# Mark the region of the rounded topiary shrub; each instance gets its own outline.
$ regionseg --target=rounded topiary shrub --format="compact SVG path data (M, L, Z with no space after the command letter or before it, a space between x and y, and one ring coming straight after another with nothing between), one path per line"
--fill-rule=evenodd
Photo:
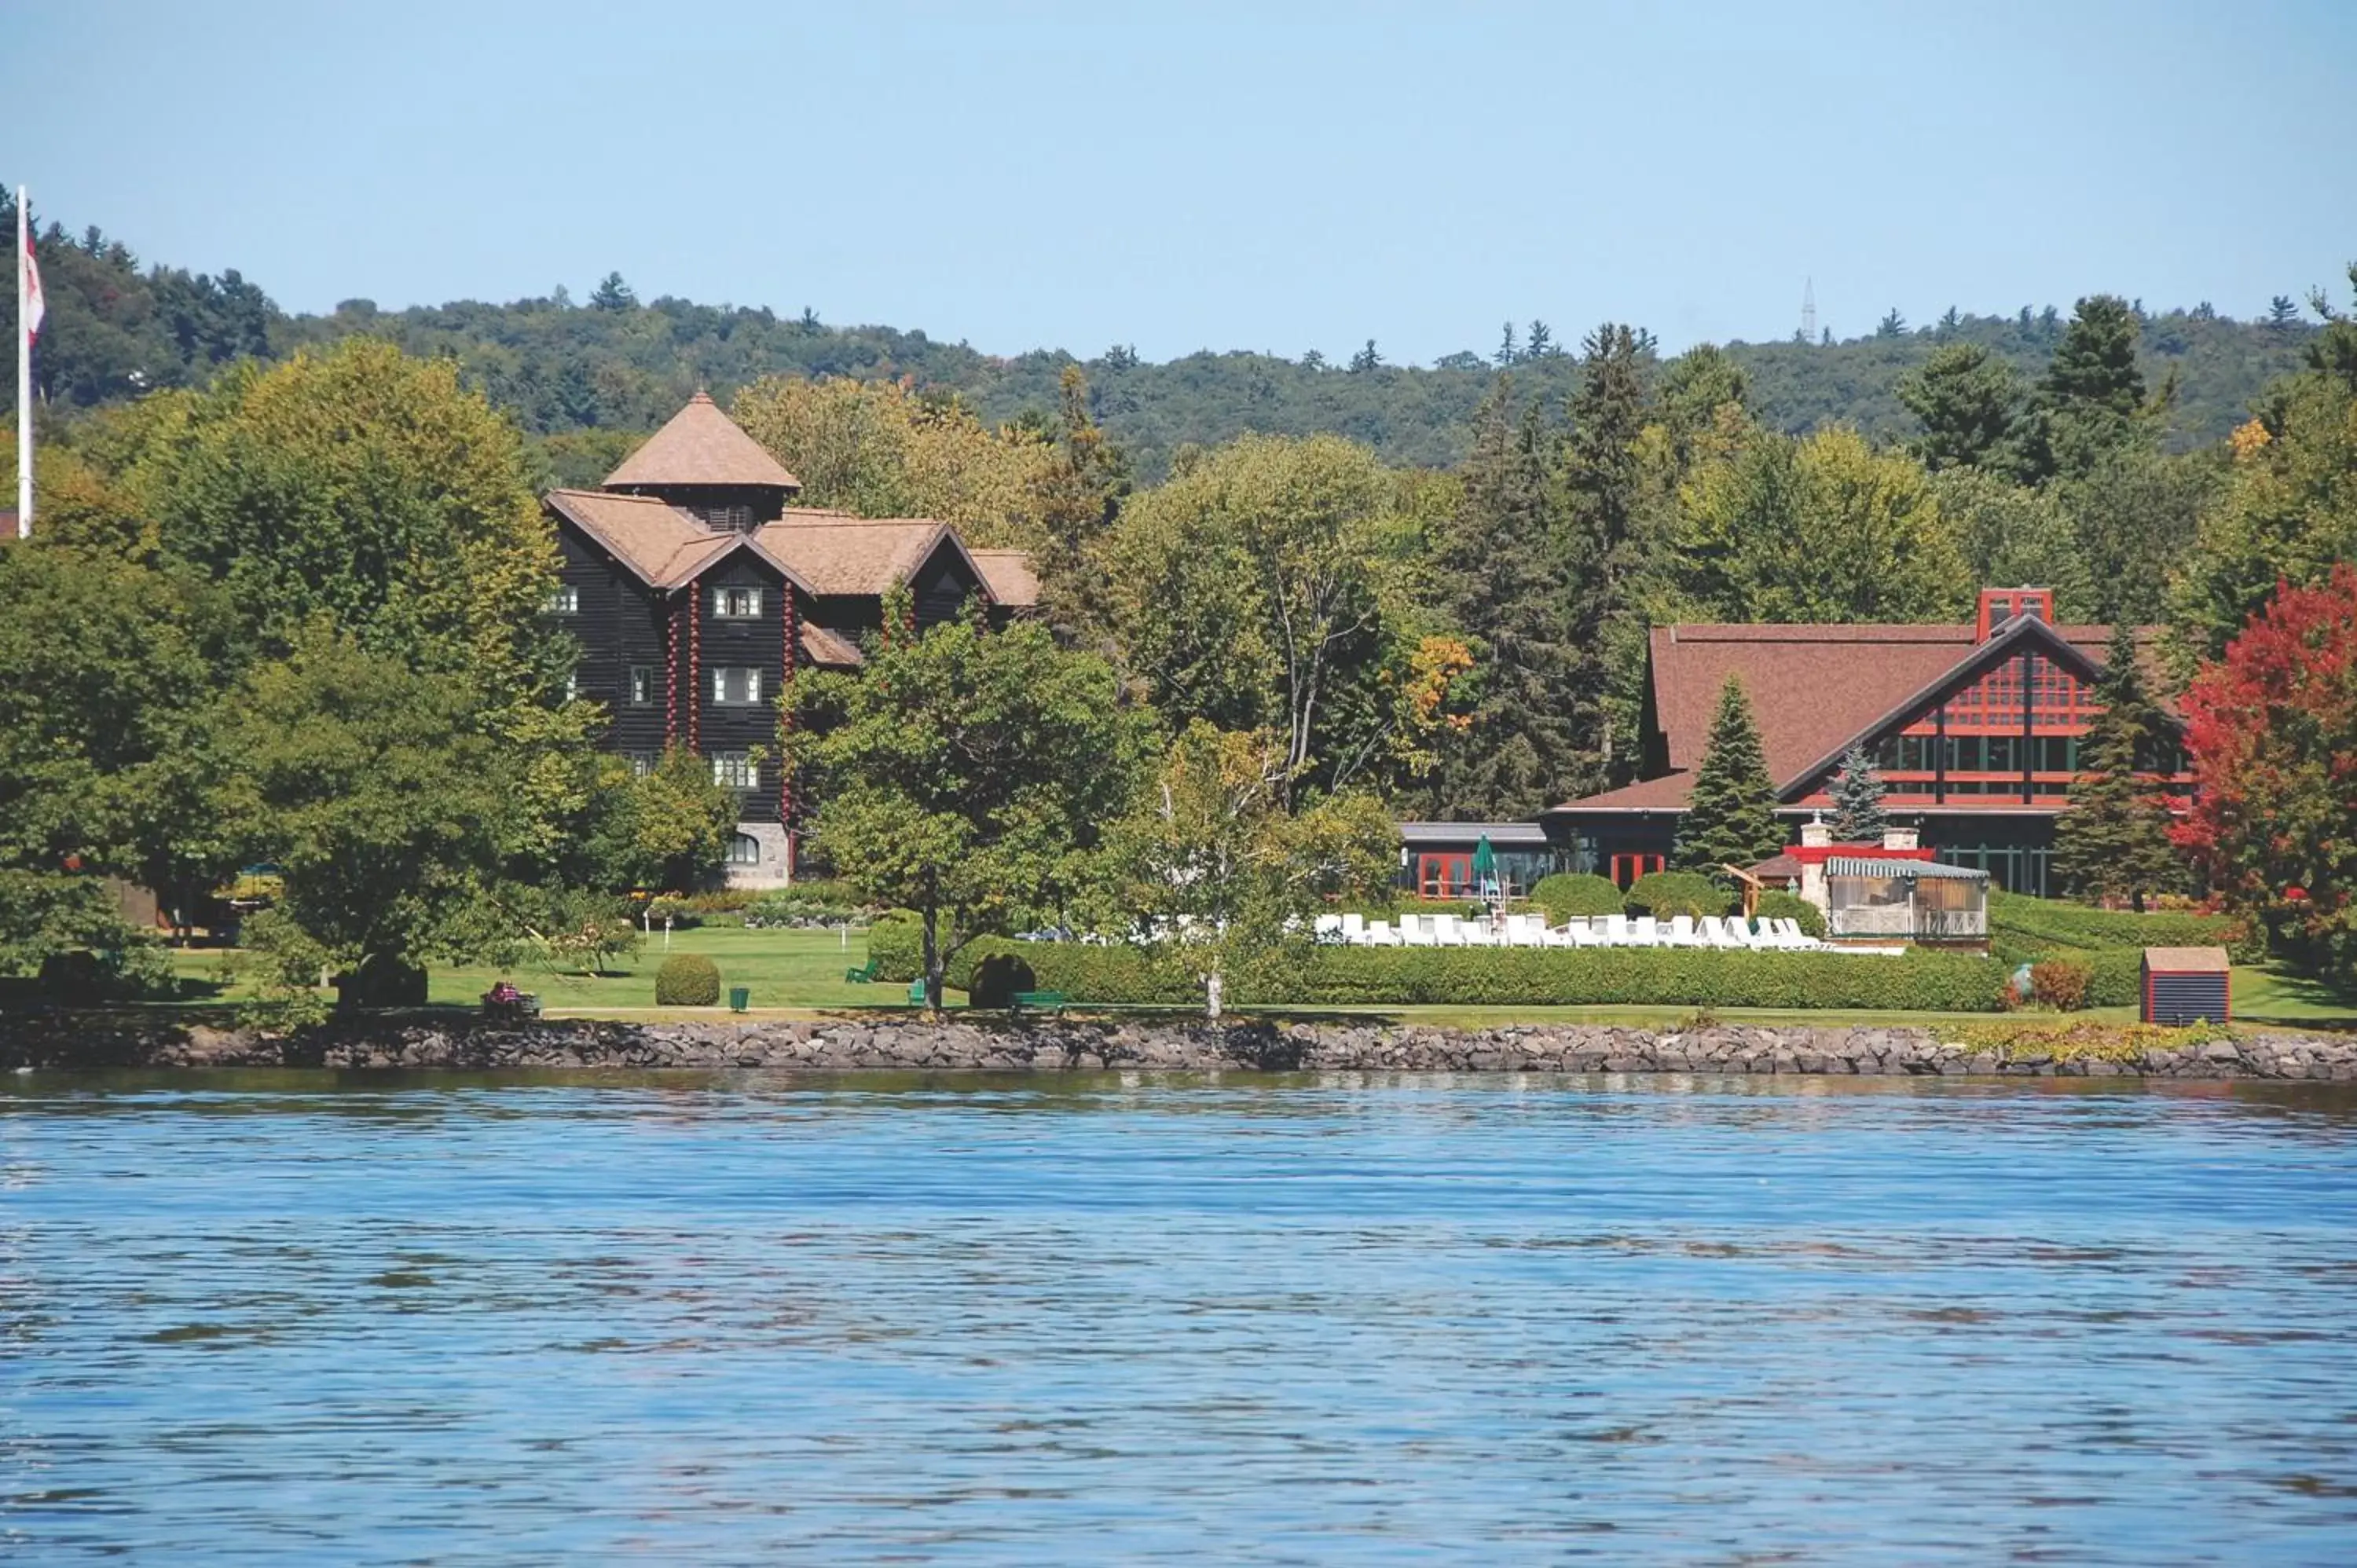
M1021 954L1001 950L986 951L972 967L967 985L969 1004L980 1008L1003 1008L1008 1006L1014 994L1041 990L1031 966Z
M1631 915L1651 915L1660 919L1684 915L1695 918L1723 915L1733 906L1732 896L1707 876L1695 872L1666 871L1638 877L1623 897L1623 908Z
M708 957L694 954L677 954L666 960L657 972L654 999L659 1006L713 1006L719 1003L722 978L716 966Z
M1573 918L1618 914L1623 911L1622 893L1609 878L1591 874L1555 873L1544 877L1530 891L1529 901L1544 914L1550 925L1560 925Z
M1794 919L1806 936L1821 939L1826 935L1827 928L1824 913L1808 900L1792 893L1772 890L1760 893L1755 911L1760 918Z
M884 983L904 983L919 977L922 968L922 916L909 909L892 909L878 917L868 928L868 956L878 964L877 979Z

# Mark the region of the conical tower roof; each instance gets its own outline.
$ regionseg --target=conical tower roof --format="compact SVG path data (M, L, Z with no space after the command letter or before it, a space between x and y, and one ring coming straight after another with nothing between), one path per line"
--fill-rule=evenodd
M699 391L677 414L630 456L604 480L607 489L698 486L769 487L797 492L799 481L718 408L707 394Z

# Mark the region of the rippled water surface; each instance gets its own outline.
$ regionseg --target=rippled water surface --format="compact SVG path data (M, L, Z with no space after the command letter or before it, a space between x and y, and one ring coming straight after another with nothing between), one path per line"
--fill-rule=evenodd
M0 1558L192 1563L918 1562L2357 1563L2357 1099L2335 1090L1458 1079L382 1079L319 1073L0 1080Z

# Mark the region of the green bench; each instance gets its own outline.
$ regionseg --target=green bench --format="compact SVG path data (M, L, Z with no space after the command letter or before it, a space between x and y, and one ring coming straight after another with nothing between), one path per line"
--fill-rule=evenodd
M872 957L866 965L847 969L845 975L845 982L852 983L871 983L877 979L881 961Z
M908 993L909 1003L912 1005L922 1005L927 1002L926 983L921 977L909 983Z
M1034 991L1014 993L1009 999L1009 1014L1019 1014L1027 1009L1053 1012L1060 1015L1068 1004L1067 993L1054 991Z

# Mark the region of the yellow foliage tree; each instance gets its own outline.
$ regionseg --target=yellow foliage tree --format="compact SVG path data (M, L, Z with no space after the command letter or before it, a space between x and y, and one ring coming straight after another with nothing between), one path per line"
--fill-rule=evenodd
M951 522L974 545L1031 548L1040 533L1040 497L1056 448L1034 432L1009 427L991 430L960 402L920 397L907 381L863 381L843 377L812 380L771 376L740 390L730 410L737 422L802 481L802 504L840 508L864 517L923 517Z

